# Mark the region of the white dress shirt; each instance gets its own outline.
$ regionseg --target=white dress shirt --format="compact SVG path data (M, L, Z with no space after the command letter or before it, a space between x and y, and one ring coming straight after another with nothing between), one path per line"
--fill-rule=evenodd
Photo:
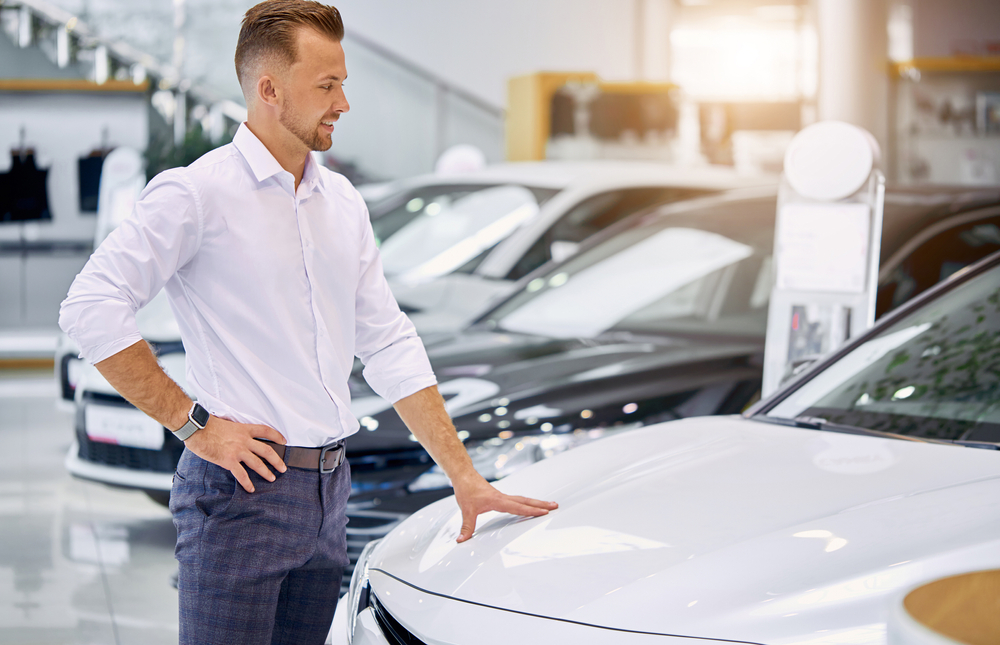
M77 343L84 358L95 364L141 340L134 315L164 287L179 325L186 353L186 377L191 392L210 413L235 421L269 425L283 434L289 445L319 446L355 433L359 426L349 408L348 380L356 354L365 365L364 377L377 393L393 403L437 382L412 323L400 310L387 285L364 201L345 178L315 164L310 155L297 192L292 174L285 171L244 123L230 144L206 154L190 166L161 172L145 188L132 215L101 244L71 287L60 311L60 326Z

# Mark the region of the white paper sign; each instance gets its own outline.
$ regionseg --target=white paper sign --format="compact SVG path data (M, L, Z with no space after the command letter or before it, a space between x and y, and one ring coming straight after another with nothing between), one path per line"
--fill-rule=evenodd
M792 203L784 206L780 214L777 245L777 288L783 290L826 292L864 293L866 284L865 280L869 245L870 209L868 205L859 203L831 204L814 204Z
M163 447L164 433L161 424L136 409L110 406L88 405L85 409L86 434L92 441L145 449L158 450Z

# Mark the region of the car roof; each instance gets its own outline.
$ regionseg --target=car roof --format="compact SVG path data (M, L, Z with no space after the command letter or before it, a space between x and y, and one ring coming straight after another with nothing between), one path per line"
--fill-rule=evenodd
M938 186L907 186L891 185L886 187L881 250L881 263L885 263L888 258L910 240L934 223L962 213L992 206L1000 206L1000 187ZM654 209L655 216L713 208L725 203L777 198L778 192L775 187L757 187L746 189L731 190L722 194L667 204ZM612 234L610 230L599 235L601 239Z
M934 222L946 219L950 216L990 206L1000 205L1000 186L980 188L965 186L889 186L886 190L886 212L892 216L884 218L882 240L883 249L882 262L887 260L888 252L899 249Z
M737 173L733 168L722 166L685 167L655 162L615 160L594 160L590 161L557 161L517 162L492 165L480 170L460 173L426 174L395 181L378 189L379 196L398 191L437 184L441 185L497 183L514 183L534 187L562 190L575 185L610 184L635 185L641 183L670 186L672 185L711 189L725 189L747 186L776 184L777 178L772 175L752 175Z

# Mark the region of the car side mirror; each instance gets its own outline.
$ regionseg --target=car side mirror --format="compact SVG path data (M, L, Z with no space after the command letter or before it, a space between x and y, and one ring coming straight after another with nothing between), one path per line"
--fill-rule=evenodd
M559 240L552 242L550 248L550 253L553 260L557 262L560 262L576 254L580 247L579 243L568 241Z

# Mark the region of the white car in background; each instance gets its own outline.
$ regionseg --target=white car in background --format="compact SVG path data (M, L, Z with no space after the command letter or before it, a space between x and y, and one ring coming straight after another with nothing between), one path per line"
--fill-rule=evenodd
M518 280L550 260L560 261L575 253L581 243L594 234L636 212L652 206L693 198L739 187L776 185L776 178L769 176L742 176L725 167L681 168L658 163L619 161L592 161L584 162L548 162L503 164L455 176L425 175L382 187L369 193L391 195L371 204L373 227L380 242L384 270L397 300L422 335L455 332L465 327L497 301L512 292Z
M493 513L480 517L474 538L457 545L461 517L453 498L445 498L410 516L378 543L369 543L358 562L348 595L338 607L334 627L352 644L539 643L734 643L784 645L882 644L889 604L901 591L944 576L1000 567L1000 251L888 314L876 327L741 416L702 417L659 424L601 439L536 463L496 483L503 492L557 501L561 508L544 517L528 519ZM543 439L524 442L523 450L547 450Z

